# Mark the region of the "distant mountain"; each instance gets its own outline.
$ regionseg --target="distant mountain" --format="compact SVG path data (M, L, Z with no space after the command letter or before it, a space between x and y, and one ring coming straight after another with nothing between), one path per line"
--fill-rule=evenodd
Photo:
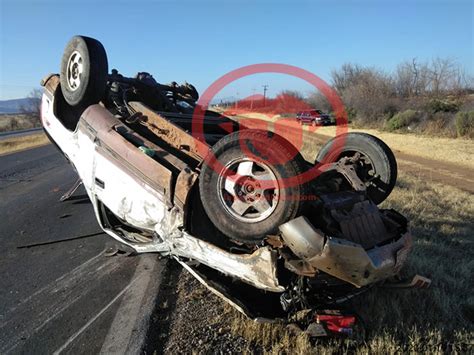
M12 113L13 114L22 112L27 111L33 106L34 106L34 101L31 100L38 100L40 99L23 98L19 98L21 99L1 100L0 101L0 114Z

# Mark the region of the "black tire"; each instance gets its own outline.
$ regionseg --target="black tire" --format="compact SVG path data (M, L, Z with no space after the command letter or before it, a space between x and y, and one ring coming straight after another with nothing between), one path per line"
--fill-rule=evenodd
M277 232L278 226L296 217L301 211L304 205L304 198L307 187L303 184L286 184L284 179L301 175L305 166L304 161L296 149L284 138L262 130L242 130L225 136L213 146L209 155L204 161L199 179L199 190L204 209L212 222L221 232L231 239L247 242L260 242L266 235ZM234 188L235 194L228 194L222 186L221 180L230 178L223 171L232 172L232 164L238 164L237 172L241 165L250 161L256 177L260 174L266 174L273 177L266 181L276 181L278 186L273 192L258 190L258 183L266 180L253 180L244 174L232 176L240 176ZM241 201L247 203L247 198L257 197L256 202L261 195L260 200L271 205L272 212L266 215L270 209L262 213L251 205L241 216L236 216L233 209L234 203ZM244 193L240 198L238 194L245 190L249 178L251 182L257 182L254 193L259 192L255 195ZM230 164L227 169L216 169L216 163L222 168ZM263 168L263 173L256 171ZM258 216L253 220L253 215Z
M387 198L395 186L397 178L397 165L395 157L392 151L383 141L376 137L366 133L352 132L342 136L335 137L326 143L321 149L316 159L316 163L321 162L327 163L336 161L345 156L351 156L359 152L362 156L366 157L371 166L373 172L369 176L366 172L367 167L360 167L357 171L359 178L367 184L367 193L369 197L374 203L379 204ZM344 147L336 153L332 145L337 140L343 140ZM374 175L379 177L374 179Z
M81 36L74 36L68 43L64 51L61 63L61 68L60 81L62 93L66 102L72 106L81 106L85 108L90 105L98 103L103 98L106 88L108 72L108 65L106 53L104 48L100 42L92 38ZM82 68L81 73L72 74L78 68Z

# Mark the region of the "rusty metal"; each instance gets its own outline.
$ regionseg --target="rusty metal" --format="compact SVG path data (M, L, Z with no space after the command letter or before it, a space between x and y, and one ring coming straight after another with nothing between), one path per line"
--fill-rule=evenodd
M59 201L62 202L68 200L74 193L82 184L82 181L79 177L76 181L67 192L62 195Z
M330 168L335 170L343 175L347 179L354 189L356 191L366 191L366 185L362 182L358 176L355 171L354 166L351 162L350 158L344 157L339 160L338 162L330 164ZM321 169L325 169L323 166Z
M180 208L184 210L189 199L190 192L194 185L198 177L197 173L193 171L188 167L186 167L180 172L177 178L175 186L174 197L174 204Z
M46 76L46 77L42 79L40 83L44 88L44 92L47 97L51 99L53 98L56 91L59 86L59 81L60 83L59 76L56 74L50 74Z
M180 127L174 124L142 103L140 102L132 101L127 104L135 111L141 113L148 118L143 124L147 127L158 137L173 147L194 158L200 160L204 158L200 153L203 149L209 149L208 145L204 142L202 142L195 138L190 134L186 132Z

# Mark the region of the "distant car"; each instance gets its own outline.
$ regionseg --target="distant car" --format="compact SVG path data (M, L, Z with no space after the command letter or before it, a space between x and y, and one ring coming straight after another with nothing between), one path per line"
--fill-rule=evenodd
M321 125L329 125L332 123L331 116L328 114L323 113L321 110L306 110L308 111L304 111L298 112L296 117L298 122L301 124L310 124L314 126Z

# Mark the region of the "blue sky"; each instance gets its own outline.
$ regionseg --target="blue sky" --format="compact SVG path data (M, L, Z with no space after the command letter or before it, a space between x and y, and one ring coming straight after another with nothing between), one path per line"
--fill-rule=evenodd
M201 92L220 76L243 65L271 62L290 64L311 71L325 80L330 80L330 71L347 62L379 67L388 72L393 71L399 62L415 57L422 61L438 56L455 58L470 74L474 73L473 15L473 1L400 0L395 1L218 1L108 1L28 0L0 0L0 99L25 97L33 87L37 87L41 77L50 72L58 72L63 48L72 35L81 34L97 38L104 44L108 53L110 67L130 76L139 71L150 71L159 82L188 81L194 84ZM271 97L283 89L296 89L306 92L312 88L301 80L278 74L260 74L253 77L242 79L223 89L219 97L236 96L243 97L262 90L262 84L268 84Z

